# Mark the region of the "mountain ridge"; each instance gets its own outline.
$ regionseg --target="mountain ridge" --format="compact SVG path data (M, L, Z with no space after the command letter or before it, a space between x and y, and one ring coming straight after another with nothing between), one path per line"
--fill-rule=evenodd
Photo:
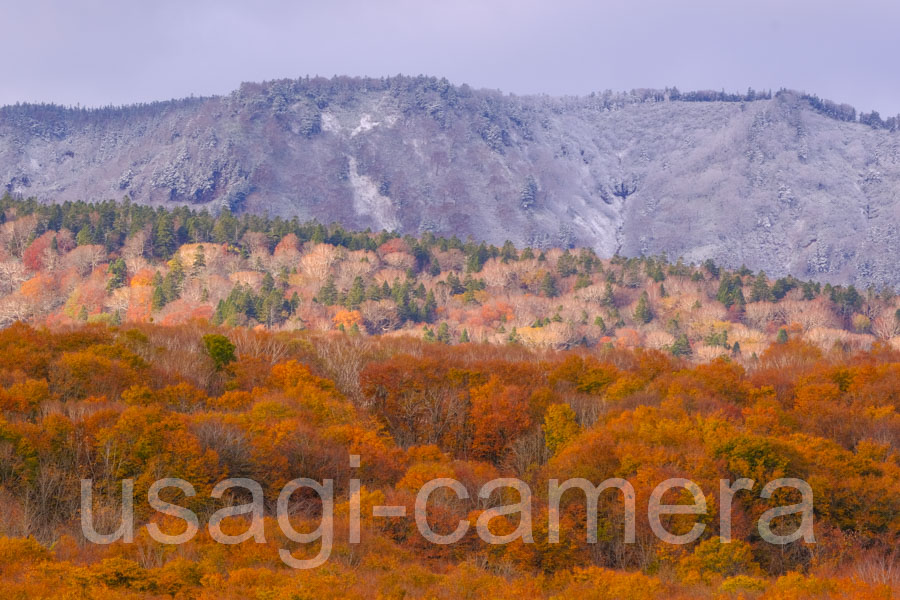
M22 104L0 108L0 184L7 192L53 202L129 197L138 202L241 210L417 234L471 235L499 245L507 238L521 246L590 246L604 256L662 254L697 262L710 258L721 264L840 283L897 285L900 281L890 258L899 246L900 141L896 117L885 121L875 112L858 116L854 108L785 89L777 93L680 92L676 89L606 92L580 97L516 96L425 77L339 78L246 83L231 94L130 106L84 109Z

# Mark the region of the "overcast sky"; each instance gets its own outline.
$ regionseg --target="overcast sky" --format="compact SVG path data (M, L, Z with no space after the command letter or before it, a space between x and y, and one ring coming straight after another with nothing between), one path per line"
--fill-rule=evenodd
M246 81L302 76L424 74L448 77L453 82L517 93L582 94L597 90L676 86L682 89L800 89L888 116L900 113L900 0L557 0L376 0L258 1L22 0L0 0L3 49L0 58L0 105L21 101L43 101L90 106L226 93Z

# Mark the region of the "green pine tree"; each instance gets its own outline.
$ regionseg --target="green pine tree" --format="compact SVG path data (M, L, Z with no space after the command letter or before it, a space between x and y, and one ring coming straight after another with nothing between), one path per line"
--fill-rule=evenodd
M601 304L610 307L615 307L615 298L611 282L607 281L604 288L604 293L601 299Z
M772 293L769 287L765 273L761 270L754 280L751 288L750 297L750 302L765 301L770 301L772 298Z
M167 297L164 288L164 280L161 274L157 270L152 281L153 291L151 297L151 305L153 310L156 311L164 307L167 302Z
M543 295L549 298L555 297L559 294L556 286L556 282L553 276L549 272L545 272L540 285L540 290Z
M192 273L196 276L202 269L206 267L205 254L205 250L203 245L200 245L196 248L192 265Z
M642 324L648 323L652 320L653 316L649 303L649 297L646 291L643 291L640 297L634 312L634 319L637 323Z
M80 229L76 237L76 244L79 246L90 245L95 243L95 242L92 230L89 225L86 225Z
M676 338L674 342L670 347L669 350L672 355L678 357L688 357L693 353L688 339L686 333L681 333Z
M436 300L432 290L429 290L426 296L425 304L423 308L424 314L424 320L428 322L432 322L436 314L437 306Z
M324 305L329 306L336 304L338 296L337 288L336 288L333 276L329 275L326 280L325 283L320 290L316 298L317 302Z
M165 259L168 259L176 249L177 244L172 217L170 213L166 212L162 212L156 222L153 233L154 244L153 245L155 256Z
M352 310L358 309L359 307L365 300L366 295L364 282L361 276L356 276L347 295L346 302L346 306Z
M110 263L108 269L108 273L112 275L107 285L107 293L110 293L114 290L123 287L127 282L127 268L125 262L122 258L118 258Z

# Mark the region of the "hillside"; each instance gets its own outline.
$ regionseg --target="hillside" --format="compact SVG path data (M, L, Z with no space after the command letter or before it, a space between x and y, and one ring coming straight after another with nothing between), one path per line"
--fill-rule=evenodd
M509 241L500 247L457 238L399 236L388 232L350 232L339 227L224 212L217 217L185 208L168 210L127 203L49 205L0 197L0 327L18 320L57 326L86 322L183 324L196 320L220 324L277 330L343 331L351 335L410 336L443 343L485 342L542 348L649 347L703 362L724 355L751 365L771 344L798 337L823 349L865 350L879 341L900 347L900 301L891 288L862 290L787 277L775 279L745 268L729 271L709 260L698 265L656 257L600 259L591 249L518 248Z
M95 324L40 330L19 323L0 331L0 591L10 598L57 597L128 599L362 598L589 598L601 600L841 599L890 600L900 587L896 549L900 525L898 384L900 353L884 347L868 352L821 351L796 339L771 348L749 369L726 359L696 366L653 350L602 348L590 353L535 351L518 345L432 344L413 339L296 332L276 334L196 324L176 328L143 324L114 328ZM814 538L775 546L760 538L755 524L767 511L796 503L794 489L769 498L760 492L765 483L785 476L808 480L814 497ZM596 507L600 535L590 543L584 494L567 493L560 505L560 541L548 540L548 480L586 478L597 484L613 476L632 483L637 506L634 543L625 538L628 520L619 490L605 492ZM690 478L710 502L702 514L664 515L666 530L681 533L701 523L701 537L679 546L658 540L646 519L653 486L674 477ZM311 490L298 490L291 503L291 524L299 531L333 531L333 542L289 540L274 507L287 482L297 477L334 481L333 519ZM89 520L104 534L119 524L123 480L134 481L134 542L91 543L80 525L79 484L82 477L93 483ZM159 535L181 536L186 524L151 509L147 491L159 477L179 477L192 486L187 496L167 489L166 500L195 514L199 531L174 546ZM428 503L428 524L443 535L470 523L469 531L452 544L429 544L412 516L417 494L426 480L455 478L464 494L435 493ZM493 545L473 526L487 517L491 534L504 536L525 522L513 489L478 495L489 483L515 477L534 490L526 538ZM213 533L214 513L249 503L249 489L234 486L221 497L210 491L226 478L257 481L266 503L253 538L251 515L228 516ZM733 497L731 543L721 544L719 481L741 479L752 487ZM351 542L353 478L360 485L361 539ZM373 505L403 506L406 517L377 518ZM781 535L795 531L798 515L788 514L772 524ZM287 560L324 556L318 568L294 569ZM348 468L348 455L360 456L359 469ZM223 531L244 541L222 543Z
M386 79L305 79L246 84L230 95L97 110L66 109L47 105L23 105L0 108L0 182L8 192L51 202L129 198L144 205L178 204L339 223L350 229L395 230L402 234L471 237L499 245L508 239L520 247L592 247L602 258L662 254L698 263L708 259L733 269L745 264L756 272L862 286L900 285L900 273L892 264L898 248L900 149L897 122L794 92L738 95L641 90L626 94L602 93L580 98L517 97L429 78L398 77Z
M37 597L242 599L247 598L594 598L602 600L840 599L888 600L900 589L900 454L900 300L891 291L839 286L655 257L602 259L589 249L499 247L460 238L361 232L297 221L109 202L47 205L5 196L0 201L0 590L13 599ZM767 532L788 537L810 517L814 535L774 544L758 526L774 509L794 506L802 487L765 495L767 482L801 478L815 499L806 511L777 516ZM690 479L708 502L701 514L653 513L657 487L674 478ZM551 510L552 480L600 483L613 477L628 484L598 497L596 540L584 495L571 491ZM441 536L468 526L454 542L430 543L414 510L426 481L456 479L463 493L439 490L428 499L426 524ZM132 481L134 539L97 543L83 522L104 534L118 527L124 480ZM183 479L192 494L166 488L162 498L196 516L196 532L150 497L162 477ZM280 501L289 482L300 476L333 485L333 503L304 487ZM721 480L750 483L731 499L730 534L724 528ZM695 538L678 544L661 537L650 514L672 535L703 526ZM259 485L259 512L218 514L257 498L247 479ZM323 531L321 540L287 535L285 522L298 531ZM510 477L534 493L518 504ZM402 507L404 516L376 516L375 507ZM550 514L559 516L559 541L551 540ZM297 568L295 561L324 557L316 568ZM666 503L691 503L672 490ZM80 503L90 482L90 512ZM636 519L627 517L628 498L634 498ZM241 482L219 494L221 481ZM517 534L506 544L491 537Z

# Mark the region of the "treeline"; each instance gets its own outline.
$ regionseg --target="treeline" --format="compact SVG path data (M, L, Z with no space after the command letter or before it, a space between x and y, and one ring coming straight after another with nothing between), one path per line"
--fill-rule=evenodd
M839 104L826 99L820 99L817 95L803 94L801 98L807 101L812 108L821 114L840 121L857 122L857 112L855 108L847 104ZM858 122L869 126L875 129L883 129L894 132L900 129L900 115L883 119L878 112L873 110L871 113L859 113Z
M34 215L38 219L35 238L48 231L68 230L74 234L77 245L101 244L111 253L120 250L128 237L145 229L151 234L148 241L153 257L164 260L170 259L177 248L183 244L208 242L233 245L240 252L243 236L249 232L264 233L272 248L287 235L293 234L302 242L310 241L348 248L352 250L365 249L371 250L397 235L387 232L373 235L369 232L356 233L348 231L338 225L328 227L316 222L301 223L298 219L271 218L247 213L236 216L227 209L216 215L184 206L166 207L153 207L132 202L127 196L121 202L110 200L99 202L67 202L60 204L44 204L33 198L22 199L7 194L0 198L0 225L10 218Z
M552 347L647 344L675 355L708 360L723 353L753 361L769 344L796 336L815 338L824 349L835 343L865 348L876 339L900 341L900 316L893 290L832 285L790 277L771 278L743 267L731 271L708 260L698 266L664 256L599 258L590 248L519 248L507 240L502 246L425 234L418 238L382 231L351 232L342 227L224 211L216 215L186 207L147 207L130 201L49 205L5 195L0 200L0 325L22 320L38 323L104 322L112 324L153 321L174 324L200 319L230 326L261 326L272 329L336 329L375 336L398 330L448 344L470 340Z

